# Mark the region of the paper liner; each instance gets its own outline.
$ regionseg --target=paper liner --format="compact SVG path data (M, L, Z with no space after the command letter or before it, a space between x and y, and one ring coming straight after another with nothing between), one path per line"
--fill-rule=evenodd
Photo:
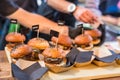
M117 54L115 54L114 52L108 49L105 46L101 46L102 47L96 48L96 51L93 52L97 52L95 53L95 59L93 61L94 64L96 64L97 66L108 66L108 65L111 65L115 60L117 58ZM97 53L97 54L96 54Z
M114 62L115 61L111 62L108 63L96 60L93 60L93 63L98 66L100 67L112 65Z
M91 63L95 57L93 54L93 51L79 51L77 54L76 59L75 57L75 61L74 64L75 62L75 67L78 67L85 66Z
M78 49L74 47L74 49L73 47L69 53L68 53L66 57L68 60L70 64L74 64L75 67L79 67L84 66L90 64L95 57L93 55L93 51L79 51L79 49Z
M12 69L13 77L15 77L19 80L30 80L30 78L28 74L27 74L22 70L15 64L11 63L12 68L13 70Z
M67 60L69 61L66 61L70 63L69 64L73 65L77 56L79 53L80 52L77 48L73 47L70 52L66 55Z
M116 55L112 55L110 56L105 57L103 58L99 58L98 60L98 58L94 60L93 59L93 63L97 65L98 66L106 66L111 65L114 61L115 63Z
M91 64L92 61L94 60L95 56L92 56L90 61L89 61L82 63L75 62L75 66L74 64L75 67L80 67L85 66Z
M102 58L97 57L96 55L95 59L96 57L96 60L103 62L109 63L114 61L116 59L117 55L116 54L112 54L114 55L104 57Z
M48 68L44 67L43 67L37 62L35 63L23 70L25 73L29 75L31 80L37 80L41 78L42 78L42 77L48 70Z
M61 65L59 64L51 64L45 63L45 64L49 69L51 71L57 73L64 72L70 70L73 66L74 65L68 66L66 64L66 60L64 63L63 61Z
M17 65L12 63L11 65L12 65L13 72L13 76L17 78L19 80L37 80L41 78L42 78L42 77L48 70L49 69L45 67L41 67L39 63L37 62L28 67L23 70L18 67Z

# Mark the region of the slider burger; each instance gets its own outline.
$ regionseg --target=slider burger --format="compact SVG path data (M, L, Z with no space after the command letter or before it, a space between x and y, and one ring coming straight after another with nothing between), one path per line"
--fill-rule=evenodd
M32 38L34 39L30 39L28 42L28 45L36 49L44 50L45 49L49 47L49 45L48 41L44 40L46 39L40 38Z
M65 70L65 64L66 66L67 59L61 55L61 51L59 49L55 48L47 48L42 52L44 53L42 53L44 57L44 61L46 65L51 71L56 72L60 72L65 71L68 69L66 68Z
M49 45L48 41L44 40L46 39L40 38L33 38L28 41L28 45L32 47L33 51L32 49L32 57L38 59L38 54L43 52L43 50L49 47Z
M32 48L29 46L25 44L18 44L20 45L16 45L10 52L10 55L11 57L16 59L21 58L32 53Z
M92 45L96 45L100 43L101 41L100 37L101 37L102 34L100 30L96 29L91 29L93 30L85 30L85 32L83 33L90 35L93 39L92 43L94 44Z
M43 52L42 54L44 55L44 61L49 64L59 64L64 60L65 60L62 56L60 52L57 48L46 48Z
M91 50L89 49L93 48L92 40L93 40L91 36L86 34L80 34L82 35L78 35L74 40L74 43L79 47L86 50Z
M26 38L25 37L25 36L20 33L14 32L10 32L12 33L8 33L5 38L6 41L9 42L6 46L10 49L17 45L18 44L20 44L24 42Z
M67 35L63 35L63 34L60 35L60 34L58 38L54 37L51 38L51 41L55 44L57 42L59 48L65 49L64 50L66 50L72 47L72 41L71 38L68 36ZM58 42L57 41L58 41Z

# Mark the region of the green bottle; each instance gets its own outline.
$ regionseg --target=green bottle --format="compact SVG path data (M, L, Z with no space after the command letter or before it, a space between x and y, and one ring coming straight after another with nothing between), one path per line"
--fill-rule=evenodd
M20 24L18 24L16 19L11 19L10 22L8 33L13 32L19 32L20 28Z

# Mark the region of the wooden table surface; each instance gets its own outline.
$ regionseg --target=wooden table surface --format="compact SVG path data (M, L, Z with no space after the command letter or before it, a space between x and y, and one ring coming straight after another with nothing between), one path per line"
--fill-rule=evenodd
M5 51L0 51L0 65L3 63L8 63L7 57L5 53ZM120 77L115 77L111 78L99 79L100 80L120 80ZM0 79L1 80L15 80L15 78L11 77L9 78Z
M0 51L0 67L1 65L5 66L9 65L9 61L8 63L7 57L5 53L5 51ZM6 78L0 78L0 80L14 80L14 78L12 77L8 77ZM8 67L4 67L5 69L4 70L7 70L8 68L9 66ZM9 74L7 73L7 72L3 74L5 75ZM2 70L1 71L2 73ZM0 76L1 77L1 74ZM7 68L7 69L6 69L6 68Z

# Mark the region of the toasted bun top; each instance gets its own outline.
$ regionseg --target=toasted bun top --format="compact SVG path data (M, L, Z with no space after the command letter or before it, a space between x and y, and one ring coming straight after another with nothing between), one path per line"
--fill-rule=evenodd
M90 35L92 37L100 37L102 35L101 31L100 31L97 29L93 29L91 30L85 30L85 32L83 33Z
M42 54L47 57L54 58L62 58L62 56L60 52L57 48L46 48L43 52Z
M51 38L51 41L56 42L57 42L57 38L58 40L58 44L60 44L64 46L70 47L72 45L72 41L70 37L66 35L59 35L59 37L58 38L54 37Z
M82 35L78 35L75 39L74 42L79 45L84 44L90 44L88 43L92 42L92 40L93 40L91 36L86 34L80 34Z
M20 44L22 45L18 45L14 47L11 51L10 54L11 52L10 56L11 54L11 57L16 58L20 58L31 53L32 52L32 48L29 46L25 44Z
M26 37L25 39L25 36L20 33L10 32L12 33L8 33L5 38L7 40L5 41L12 42L20 42L25 41Z
M34 48L41 49L41 50L49 47L49 45L48 41L44 40L46 39L40 38L34 38L28 41L28 45Z

